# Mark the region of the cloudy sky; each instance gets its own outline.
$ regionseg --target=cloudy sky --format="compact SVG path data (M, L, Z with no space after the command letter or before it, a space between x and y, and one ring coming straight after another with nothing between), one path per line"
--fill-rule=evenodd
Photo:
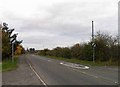
M63 46L61 47L67 46L71 46L76 43L81 42L79 43L85 42L90 40L91 36L91 22L93 19L95 26L95 32L100 31L108 33L114 35L116 35L118 31L118 1L120 0L0 0L0 23L5 22L9 24L9 28L15 28L15 32L13 33L19 33L18 38L18 40L23 40L23 43L22 43L25 48L28 48L33 47L37 49L49 48L53 48L57 46Z

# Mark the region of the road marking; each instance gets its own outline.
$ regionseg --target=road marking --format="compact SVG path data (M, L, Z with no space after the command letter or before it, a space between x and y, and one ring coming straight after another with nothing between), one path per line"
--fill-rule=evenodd
M44 85L47 87L47 84L43 81L39 75L35 70L30 63L28 63L30 67L35 74L38 78L43 84Z
M50 62L51 62L51 60L47 60Z
M114 82L114 81L100 76L99 77L91 74L89 74L85 72L79 71L75 69L72 70L74 70L82 73L93 77L99 79L97 78L106 80L116 83L114 84L118 84L118 82ZM76 67L72 65L66 64L65 64L62 62L59 63L62 65L63 65L74 68L81 69L89 69L89 67L88 66L80 67Z
M115 84L118 84L118 82L115 82Z
M104 79L106 78L104 78L93 75L89 74L85 72L80 71L73 69L74 70L82 73L96 78L100 78ZM59 63L62 65L63 65L75 68L79 68L80 67L76 67L69 65L65 64L62 62ZM83 68L80 69L89 69L89 67L87 66L86 66ZM109 79L105 79L107 80L109 80ZM118 83L116 82L115 82L116 84Z
M62 62L59 64L64 64Z
M75 66L75 63L74 65L72 64L73 65L67 64L62 63L64 62L60 62L61 65L63 65L74 68L81 69L89 69L89 67L87 66L82 66L84 65L80 66Z

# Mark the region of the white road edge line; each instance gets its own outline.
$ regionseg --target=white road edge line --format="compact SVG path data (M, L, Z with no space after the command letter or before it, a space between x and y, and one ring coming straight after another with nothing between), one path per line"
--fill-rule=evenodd
M47 87L47 85L41 78L31 65L31 64L28 63L30 67L38 78L43 84L44 85Z

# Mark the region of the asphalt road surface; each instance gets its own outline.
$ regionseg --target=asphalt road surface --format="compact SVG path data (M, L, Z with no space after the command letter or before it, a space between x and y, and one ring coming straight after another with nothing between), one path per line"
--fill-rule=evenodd
M33 67L35 71L40 77L45 84L50 85L117 85L118 83L118 71L117 67L108 67L100 66L102 67L94 66L89 66L89 69L76 68L68 66L66 66L63 64L61 64L65 62L62 61L43 57L31 54L27 54L26 57L27 60L29 64Z

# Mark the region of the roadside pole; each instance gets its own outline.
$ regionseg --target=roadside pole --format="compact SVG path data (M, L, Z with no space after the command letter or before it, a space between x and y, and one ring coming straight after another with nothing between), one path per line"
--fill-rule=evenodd
M95 61L95 48L94 50L95 46L94 35L94 21L92 21L92 43L93 55L93 64Z
M14 61L14 43L12 43L12 64Z
M11 48L12 46L11 50L12 48L12 64L14 61L14 43L16 42L16 38L18 34L19 33L15 34L9 38L13 38L11 41L11 46L12 44Z

